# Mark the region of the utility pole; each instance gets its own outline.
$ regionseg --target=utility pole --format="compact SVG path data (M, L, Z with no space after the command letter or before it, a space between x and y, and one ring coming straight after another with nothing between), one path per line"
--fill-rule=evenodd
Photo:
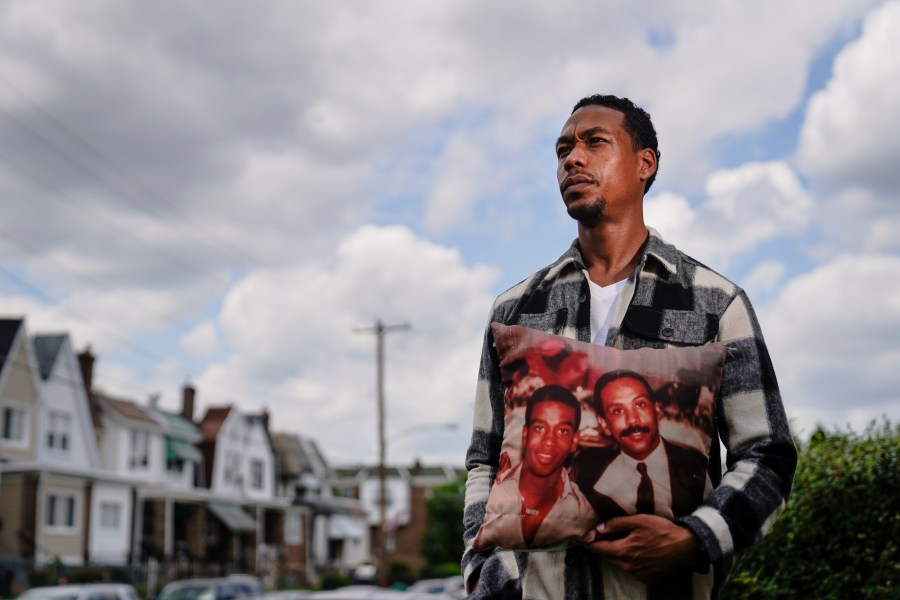
M385 588L388 584L388 578L386 516L386 463L385 414L384 387L384 338L386 334L392 331L408 330L411 326L407 323L391 325L385 325L381 319L376 319L374 327L356 328L355 332L370 332L376 334L377 392L378 452L379 457L378 468L379 490L379 530L380 528L378 563L378 583Z

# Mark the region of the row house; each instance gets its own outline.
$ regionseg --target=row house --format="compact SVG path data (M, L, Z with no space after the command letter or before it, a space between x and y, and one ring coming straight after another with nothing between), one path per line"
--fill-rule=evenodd
M288 564L296 574L302 570L307 582L318 583L318 574L335 571L349 573L358 565L371 560L367 515L359 500L333 495L331 483L335 476L314 440L290 433L273 433L272 437L279 463L278 494L292 499L293 510L285 515L292 519L285 531L293 531L298 545L286 545Z
M0 319L0 556L42 565L58 559L68 565L139 565L151 559L171 564L185 573L250 572L299 585L317 579L323 568L349 571L369 556L364 513L358 501L330 496L329 468L312 440L296 437L297 444L279 445L276 441L291 434L269 434L269 413L247 414L232 406L211 406L199 420L194 417L196 390L188 384L183 389L181 411L163 410L153 399L145 404L93 390L94 358L89 349L76 356L67 335L28 336L23 319Z
M127 525L130 517L130 487L127 481L103 470L90 406L80 375L80 370L67 335L48 335L29 338L23 319L0 319L0 516L0 556L20 557L39 562L48 562L57 558L71 564L81 564L92 561L124 564L124 554L130 537Z
M424 465L417 461L411 466L385 466L385 523L381 524L380 497L381 482L378 468L366 465L350 466L335 469L334 487L337 493L360 501L366 514L372 556L378 556L382 534L386 536L385 542L388 562L402 562L419 571L426 565L422 553L421 541L427 525L427 500L433 488L453 481L465 474L465 470L441 465Z

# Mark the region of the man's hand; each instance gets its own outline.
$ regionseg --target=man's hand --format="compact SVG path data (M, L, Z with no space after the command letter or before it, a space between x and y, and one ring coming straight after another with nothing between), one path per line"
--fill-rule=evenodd
M694 533L689 529L678 525L662 517L641 514L610 519L597 527L598 538L594 542L582 544L588 549L599 554L616 566L624 570L645 583L651 583L664 576L681 569L693 566L699 542Z

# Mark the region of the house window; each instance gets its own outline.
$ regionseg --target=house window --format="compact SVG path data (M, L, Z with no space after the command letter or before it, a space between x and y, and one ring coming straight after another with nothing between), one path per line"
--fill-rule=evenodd
M49 527L70 529L75 527L75 496L71 494L51 493L47 497L46 517L45 524Z
M4 441L23 443L26 441L26 418L27 414L25 408L7 405L2 407L2 429L0 432Z
M133 468L139 467L144 468L148 467L149 457L149 432L132 430L131 435L131 444L129 465Z
M121 518L121 504L110 502L100 502L100 527L106 529L119 529Z
M300 514L295 512L290 512L285 514L284 525L284 542L287 544L292 544L294 545L302 543L303 529L303 522Z
M240 473L240 458L237 454L229 452L226 456L224 468L224 478L226 482L240 484L242 480Z
M68 450L71 427L71 416L66 414L52 411L49 415L49 419L47 435L47 448L63 451Z
M251 486L255 489L263 489L263 461L254 459L250 461Z

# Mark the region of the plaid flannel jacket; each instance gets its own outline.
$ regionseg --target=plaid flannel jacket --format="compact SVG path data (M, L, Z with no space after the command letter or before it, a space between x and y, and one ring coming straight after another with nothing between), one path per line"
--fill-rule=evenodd
M715 598L746 548L761 539L784 508L790 492L797 458L774 372L755 314L743 289L664 242L652 228L642 258L619 297L606 345L623 349L723 343L728 350L715 416L716 432L726 450L726 472L722 473L720 447L714 440L710 454L708 494L701 506L690 515L677 521L697 534L709 566L677 573L648 587L582 548L551 552L522 552L499 549L474 551L471 544L484 518L488 495L497 472L504 429L504 407L498 358L489 326L491 322L517 324L583 341L590 341L590 292L577 239L561 258L499 296L494 302L485 335L476 394L473 434L466 458L468 473L465 503L463 573L469 593L477 580L477 589L469 598L579 599L584 598Z

